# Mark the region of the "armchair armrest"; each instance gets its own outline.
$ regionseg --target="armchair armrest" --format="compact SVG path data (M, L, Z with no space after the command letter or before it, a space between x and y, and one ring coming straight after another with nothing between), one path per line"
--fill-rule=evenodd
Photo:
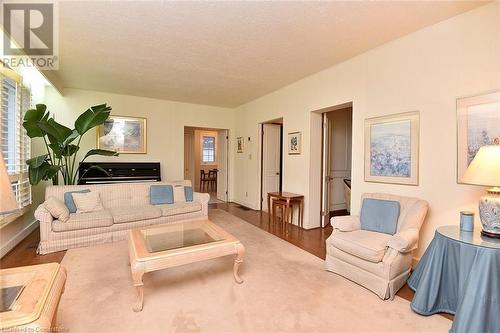
M47 209L46 209L44 204L43 203L39 205L35 211L34 215L36 219L42 223L49 223L49 224L53 221L53 217Z
M359 216L355 215L352 215L348 216L344 216L332 217L330 221L333 228L342 231L346 232L358 230L360 229L360 220Z
M417 248L419 236L419 230L415 228L409 228L393 235L391 239L389 239L387 246L402 253L410 252Z

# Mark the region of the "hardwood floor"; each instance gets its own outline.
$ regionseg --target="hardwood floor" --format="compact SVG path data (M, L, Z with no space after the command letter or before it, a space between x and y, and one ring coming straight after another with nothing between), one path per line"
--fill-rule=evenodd
M22 266L39 264L55 262L60 263L65 255L66 251L62 251L44 255L37 255L36 251L40 239L39 235L40 233L39 228L37 228L2 258L0 260L0 268L4 269L9 268Z
M325 241L330 235L333 229L330 225L324 228L318 228L306 230L293 225L287 224L285 226L278 220L276 225L270 223L269 215L264 212L252 210L233 203L215 203L208 206L211 208L216 208L224 210L235 216L301 248L306 251L322 259L325 259L326 253ZM41 256L36 254L36 250L39 242L39 229L37 228L26 238L0 260L0 268L8 268L21 266L55 262L60 263L65 255L66 251L62 251ZM397 295L410 301L413 299L414 292L406 285L398 291ZM448 314L441 314L452 321L454 316Z

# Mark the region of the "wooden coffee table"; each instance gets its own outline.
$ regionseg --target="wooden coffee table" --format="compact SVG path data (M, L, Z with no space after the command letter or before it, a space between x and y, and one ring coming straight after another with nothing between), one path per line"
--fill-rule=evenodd
M66 273L65 269L56 263L35 265L19 267L0 270L0 285L2 289L2 295L0 315L0 331L25 332L57 331L57 311L60 299L63 292L66 280Z
M142 311L144 299L143 282L142 280L144 273L211 259L229 255L236 255L234 260L233 271L234 278L237 283L242 283L243 281L238 274L239 267L243 261L245 249L241 242L221 228L208 220L194 220L131 230L128 236L130 267L134 285L137 289L138 299L132 310L137 311Z

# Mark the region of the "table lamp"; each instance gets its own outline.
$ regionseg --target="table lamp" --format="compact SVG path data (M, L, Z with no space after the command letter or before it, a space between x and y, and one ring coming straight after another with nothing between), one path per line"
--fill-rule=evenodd
M0 152L0 215L9 213L14 211L18 209L18 206L12 188L11 182L7 173L4 160L2 155Z
M479 202L479 210L480 218L483 229L481 232L483 235L496 238L500 238L500 145L490 145L481 147L467 169L463 177L463 182L469 184L488 186L493 186L488 190L488 194L482 197Z

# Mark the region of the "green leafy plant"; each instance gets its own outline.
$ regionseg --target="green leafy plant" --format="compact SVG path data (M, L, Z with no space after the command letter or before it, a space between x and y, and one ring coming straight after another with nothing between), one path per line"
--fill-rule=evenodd
M93 128L102 124L109 118L111 107L104 104L93 106L88 109L77 118L74 125L74 129L69 128L56 122L44 104L37 104L35 108L27 111L24 118L23 127L27 130L27 135L31 138L42 138L47 150L47 154L41 155L30 159L26 162L29 168L29 180L32 185L38 184L41 180L51 180L55 186L59 183L59 173L61 173L65 185L72 185L78 182L77 176L78 170L77 159L83 135ZM80 162L82 162L89 157L94 155L109 156L118 156L117 152L108 150L98 149L93 149L88 151ZM91 168L100 170L106 173L106 171L96 165Z

